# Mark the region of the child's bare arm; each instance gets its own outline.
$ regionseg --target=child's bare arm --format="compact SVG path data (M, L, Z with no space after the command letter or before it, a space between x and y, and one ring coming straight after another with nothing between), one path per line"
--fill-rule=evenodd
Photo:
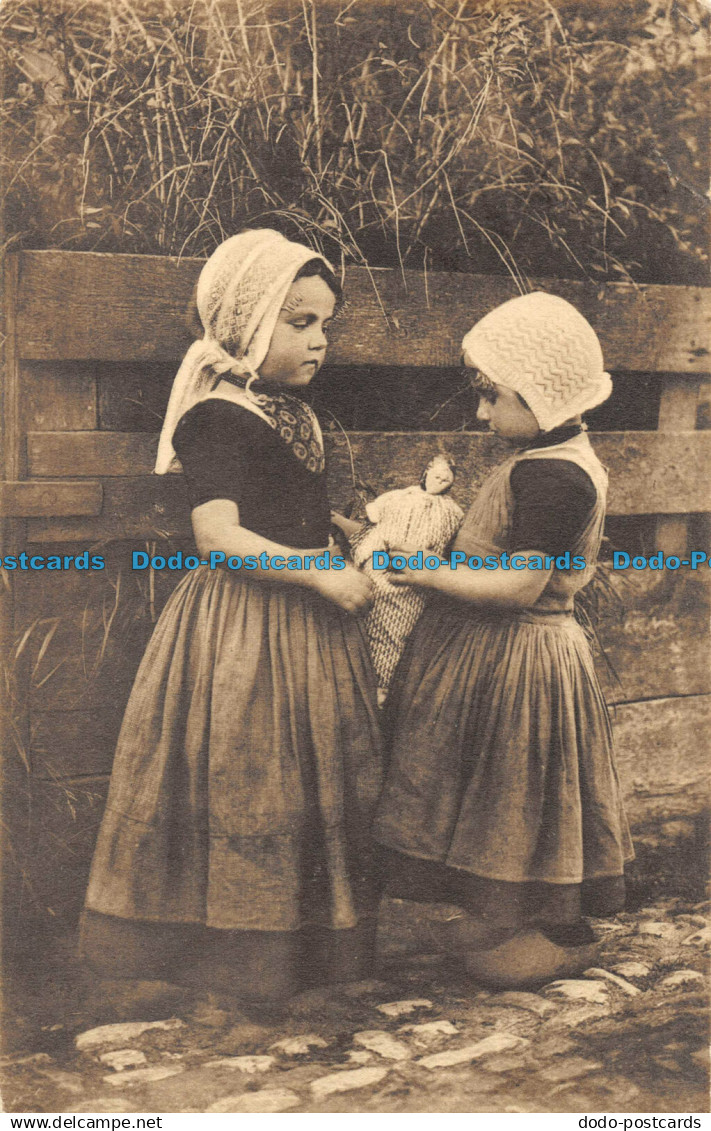
M227 557L255 557L258 567L249 570L248 578L262 582L300 585L314 590L349 612L355 614L366 610L370 603L370 585L366 577L349 564L343 570L287 569L267 568L260 559L263 553L271 559L277 557L285 559L296 554L303 559L306 555L324 553L325 547L309 550L297 549L274 542L240 525L238 505L234 502L226 499L213 499L193 509L191 517L197 547L202 558L214 551L222 552Z
M525 567L517 570L500 568L492 572L475 571L460 567L454 571L445 564L435 570L404 570L388 574L388 579L395 585L411 584L417 587L431 589L468 602L514 609L520 609L532 606L542 593L552 573L552 569L532 570ZM531 556L541 557L540 551L517 551L515 557L527 560Z
M349 538L362 528L363 523L349 518L335 511L331 511L331 522L335 525Z

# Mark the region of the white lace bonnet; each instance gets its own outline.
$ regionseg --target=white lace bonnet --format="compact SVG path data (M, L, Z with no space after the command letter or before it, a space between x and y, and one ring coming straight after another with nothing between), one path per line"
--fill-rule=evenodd
M579 413L583 413L603 403L612 393L612 379L604 369L602 349L593 327L575 307L562 298L543 292L534 292L508 300L484 316L463 339L462 348L466 363L480 370L491 380L515 390L523 397L544 432L552 430Z
M189 348L174 380L159 440L155 472L161 475L181 467L171 441L181 416L211 393L216 375L230 371L255 377L268 352L275 326L289 289L300 269L311 260L321 260L332 271L326 259L306 246L293 242L270 228L242 232L224 241L207 260L200 274L197 286L197 307L205 335Z

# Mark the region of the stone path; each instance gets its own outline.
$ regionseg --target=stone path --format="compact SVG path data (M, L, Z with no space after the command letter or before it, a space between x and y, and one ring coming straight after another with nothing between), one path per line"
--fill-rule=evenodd
M6 1110L34 1112L491 1112L698 1112L707 1111L707 954L711 937L711 906L668 898L640 911L592 923L605 942L600 964L578 979L555 982L535 992L488 992L473 985L457 964L438 955L397 955L383 961L379 979L301 994L278 1020L249 1020L207 1000L169 1019L106 1025L78 1032L48 1025L57 1039L52 1053L26 1049L1 1058Z

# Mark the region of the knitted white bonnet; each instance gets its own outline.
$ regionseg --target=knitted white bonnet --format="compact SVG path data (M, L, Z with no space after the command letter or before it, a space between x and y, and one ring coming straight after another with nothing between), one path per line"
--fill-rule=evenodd
M491 380L514 390L524 399L544 432L550 431L572 417L598 406L610 396L613 387L610 375L604 371L602 350L595 331L579 311L564 299L542 292L535 292L508 300L481 319L463 339L462 347L466 364L481 370Z
M332 271L326 259L306 246L290 241L273 229L261 229L242 232L224 241L207 260L200 274L197 287L197 305L205 336L189 348L174 380L159 441L155 472L159 474L181 468L171 441L176 427L183 415L212 392L216 376L229 371L255 377L268 352L276 323L289 289L300 269L311 260L320 260Z

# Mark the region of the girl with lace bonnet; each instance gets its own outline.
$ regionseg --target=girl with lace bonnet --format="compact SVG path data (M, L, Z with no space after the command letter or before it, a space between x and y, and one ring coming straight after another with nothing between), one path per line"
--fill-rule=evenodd
M533 293L510 300L484 317L463 339L464 359L481 398L477 417L518 450L489 476L464 519L453 547L470 558L499 557L500 568L490 571L465 566L393 574L390 583L432 590L432 597L407 646L390 693L389 730L394 737L388 773L374 828L376 838L389 849L390 894L439 904L429 924L441 944L462 956L477 982L504 987L534 985L582 971L596 960L594 937L582 916L610 914L624 903L623 866L633 855L612 754L610 723L585 634L573 615L574 595L594 573L604 522L607 476L589 442L580 414L606 400L612 389L595 331L572 305L550 294Z
M120 735L106 810L93 862L82 927L82 953L104 976L163 980L216 989L243 1001L281 999L312 982L361 978L371 956L377 896L368 831L380 781L379 739L374 681L364 631L356 615L369 608L369 583L351 564L341 571L283 567L288 557L324 553L330 528L322 435L317 419L299 396L323 363L327 329L341 290L326 259L270 230L246 231L225 241L206 262L198 282L196 300L205 335L189 349L173 385L158 449L156 473L182 467L191 504L193 529L201 559L216 551L254 563L247 571L201 566L184 577L165 606L137 675Z

